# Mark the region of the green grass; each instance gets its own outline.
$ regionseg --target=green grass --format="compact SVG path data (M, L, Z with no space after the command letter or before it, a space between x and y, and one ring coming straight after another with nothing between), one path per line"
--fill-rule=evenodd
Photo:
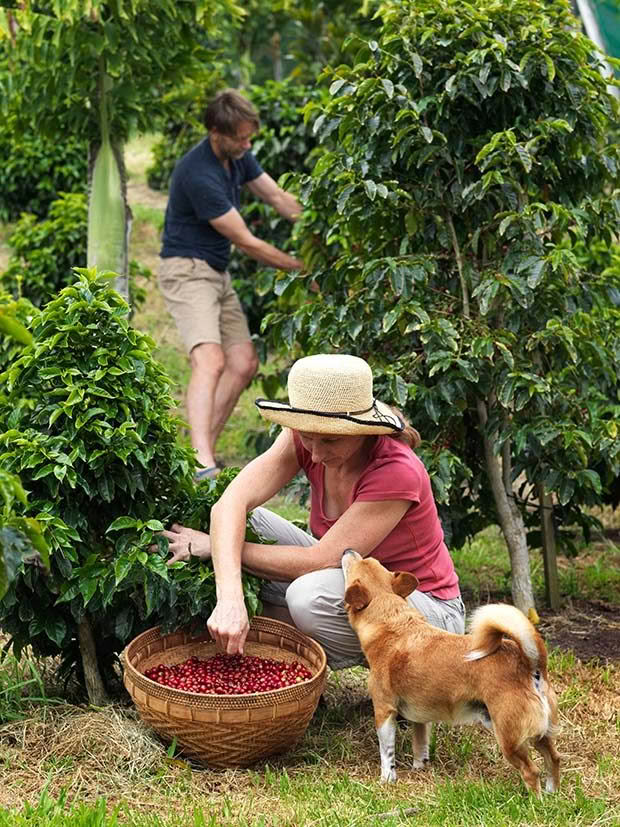
M139 231L142 225L147 224L151 225L158 234L163 230L165 211L163 208L139 204L135 204L132 208L134 223L133 231Z
M546 827L617 824L618 812L614 813L601 798L586 796L577 783L569 796L546 796L541 801L528 797L507 781L497 784L481 780L473 782L458 778L438 782L429 796L410 797L396 786L362 782L345 774L321 773L307 777L292 777L285 771L267 771L252 775L253 794L244 805L233 799L224 799L211 807L189 805L184 811L170 816L137 812L124 803L108 807L103 797L92 804L80 803L68 805L65 793L56 800L44 793L35 805L0 812L0 827L115 827L122 824L131 827L176 827L181 823L193 827L264 827L271 825L282 827L297 827L302 824L334 827L382 824L387 825L461 825L465 827L500 827L504 825L524 825ZM273 813L267 805L261 813L255 801L268 802L270 798L278 800L278 814Z
M11 654L6 652L0 656L0 723L24 718L33 704L53 704L59 701L48 697L43 679L34 661L24 656L18 660Z
M485 602L499 595L510 596L510 560L506 544L499 528L494 525L482 531L460 549L451 551L462 589L471 594L474 603ZM620 603L620 548L610 542L593 544L589 547L584 546L576 557L570 559L558 554L558 577L560 594L564 597L574 597ZM530 565L533 587L540 605L544 605L545 588L542 555L540 549L531 549L530 554Z

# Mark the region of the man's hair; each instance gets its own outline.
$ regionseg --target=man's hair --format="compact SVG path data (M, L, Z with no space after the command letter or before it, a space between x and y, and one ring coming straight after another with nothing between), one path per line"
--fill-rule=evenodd
M236 90L228 88L221 91L210 101L205 110L203 121L207 131L214 128L219 132L227 136L235 137L240 124L244 122L250 122L257 131L260 125L258 113L252 104Z

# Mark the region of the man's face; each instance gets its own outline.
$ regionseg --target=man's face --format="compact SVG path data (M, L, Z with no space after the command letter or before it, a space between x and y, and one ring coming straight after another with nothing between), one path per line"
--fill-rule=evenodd
M221 133L215 128L211 130L211 136L215 143L216 149L222 160L239 160L251 147L251 142L256 133L256 129L252 123L243 121L237 128L236 135L232 136Z

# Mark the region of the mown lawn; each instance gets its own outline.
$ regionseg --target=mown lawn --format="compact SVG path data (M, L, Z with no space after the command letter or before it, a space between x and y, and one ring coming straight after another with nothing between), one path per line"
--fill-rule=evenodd
M184 760L141 724L126 694L121 691L114 705L101 709L73 703L54 682L54 663L24 659L18 663L8 654L0 665L0 826L95 827L120 824L147 827L226 825L233 827L371 825L620 825L620 684L618 662L580 660L569 650L551 649L550 675L559 697L562 731L556 742L563 762L561 792L538 801L528 796L518 774L502 758L491 734L477 728L434 727L430 769L421 772L411 770L412 753L405 724L399 730L397 748L398 783L384 786L379 780L379 753L363 668L329 674L324 704L317 711L302 741L291 752L249 770L215 771ZM620 549L601 537L574 560L560 560L561 591L566 602L577 596L620 606ZM456 566L472 604L507 593L509 558L498 531L489 529L454 555ZM129 151L130 195L135 216L132 257L155 269L165 198L144 186L149 138L134 140ZM174 379L180 415L188 367L175 330L164 309L154 282L147 282L148 300L134 318L134 324L154 336L158 356ZM248 460L247 434L262 427L251 401L259 392L253 387L244 393L221 439L220 457L231 465ZM288 517L303 518L305 510L293 500L280 496L270 504ZM539 595L543 586L539 554L532 554L532 566Z

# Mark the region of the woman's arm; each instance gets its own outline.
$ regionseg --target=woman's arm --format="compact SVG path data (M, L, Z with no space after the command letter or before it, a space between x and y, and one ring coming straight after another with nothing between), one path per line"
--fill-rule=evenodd
M291 431L284 430L269 449L246 466L229 485L211 511L210 548L215 573L217 604L207 624L211 634L224 650L230 653L242 652L249 625L241 583L241 564L247 516L252 508L265 503L300 471Z
M411 506L409 501L396 500L392 501L370 501L354 502L341 516L315 546L301 550L299 546L265 545L245 542L241 555L243 568L263 578L288 581L315 570L339 567L343 551L350 546L363 556L368 556L397 525Z

